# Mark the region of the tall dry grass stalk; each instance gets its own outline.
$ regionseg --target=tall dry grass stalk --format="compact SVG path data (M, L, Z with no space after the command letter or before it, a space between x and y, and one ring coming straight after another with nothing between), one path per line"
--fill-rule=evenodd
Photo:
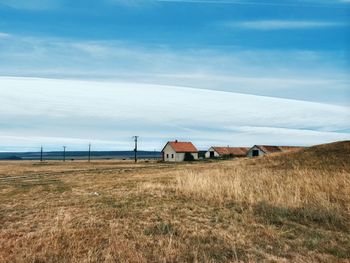
M216 169L198 171L187 171L183 172L178 175L175 187L178 193L189 196L202 198L215 201L221 203L228 201L243 203L250 205L262 202L266 202L272 205L287 207L297 207L306 206L319 207L325 209L344 209L350 212L350 175L343 171L338 171L331 173L327 171L298 169L290 170L282 170L262 168L259 167L255 168L242 165L238 165L230 167L224 167Z

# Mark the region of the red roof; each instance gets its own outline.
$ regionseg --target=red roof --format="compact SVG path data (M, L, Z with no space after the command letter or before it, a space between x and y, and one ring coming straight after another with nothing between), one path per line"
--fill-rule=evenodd
M164 148L169 144L173 149L175 152L180 153L187 153L185 152L193 153L197 153L198 151L196 147L190 142L185 142L171 141L169 142L168 142ZM164 149L163 150L164 152Z
M227 155L242 156L246 156L249 150L249 148L247 147L211 147L220 155Z
M260 145L256 145L259 149L266 153L271 153L280 152L293 151L302 149L305 147L291 146L274 146Z

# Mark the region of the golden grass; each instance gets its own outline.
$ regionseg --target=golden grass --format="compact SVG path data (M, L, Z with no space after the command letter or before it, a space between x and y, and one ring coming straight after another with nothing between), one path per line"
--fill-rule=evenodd
M302 151L297 152L277 154L255 159L234 161L210 170L190 171L178 174L176 187L177 191L183 194L195 196L220 203L230 201L253 205L260 202L266 202L272 205L288 207L298 207L305 206L326 209L336 209L350 214L350 142L340 144L320 146Z
M318 147L299 153L271 156L262 158L188 164L164 164L155 162L134 164L130 162L115 161L75 162L49 162L42 164L35 162L0 162L0 262L258 262L350 262L350 218L349 213L350 183L349 142L339 145L330 145L326 153Z
M303 169L285 170L275 170L245 165L244 161L236 164L230 164L220 168L210 170L198 171L187 171L179 174L177 178L176 189L179 193L197 197L221 203L231 201L253 205L260 202L267 202L272 205L289 207L312 206L325 209L334 209L350 211L350 178L349 173L342 171L335 171L331 173L328 171L319 171Z

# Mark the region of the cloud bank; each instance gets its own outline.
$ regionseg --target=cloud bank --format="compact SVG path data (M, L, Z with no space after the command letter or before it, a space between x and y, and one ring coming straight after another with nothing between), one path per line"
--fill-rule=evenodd
M131 43L113 40L109 41L94 41L74 40L55 38L44 38L22 37L8 35L0 40L0 76L26 76L51 78L98 79L118 81L174 85L205 89L210 89L243 93L331 103L342 105L348 104L350 96L349 91L350 80L345 71L347 67L345 55L341 53L289 50L260 50L235 48L219 50L200 48L173 49L158 45L151 46L135 45Z
M0 150L36 148L44 144L52 150L60 149L61 145L69 143L70 149L85 149L87 142L92 141L96 149L126 150L132 148L132 135L141 135L141 148L151 150L156 149L160 150L164 142L175 138L194 141L198 146L204 149L212 145L229 145L278 144L308 145L346 139L350 139L350 129L349 125L350 111L348 107L233 93L149 84L124 83L24 78L7 78L1 77L0 82Z

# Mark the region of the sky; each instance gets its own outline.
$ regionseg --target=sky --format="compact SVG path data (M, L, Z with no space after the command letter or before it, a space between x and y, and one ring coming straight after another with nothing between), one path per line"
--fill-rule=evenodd
M85 0L0 0L0 151L22 151L37 150L42 145L51 150L60 149L64 143L74 150L82 150L91 141L97 150L132 150L132 135L139 135L141 147L146 150L160 150L166 141L176 139L194 141L202 150L213 145L251 146L255 144L308 145L350 138L350 0L260 0L103 0L99 1Z

